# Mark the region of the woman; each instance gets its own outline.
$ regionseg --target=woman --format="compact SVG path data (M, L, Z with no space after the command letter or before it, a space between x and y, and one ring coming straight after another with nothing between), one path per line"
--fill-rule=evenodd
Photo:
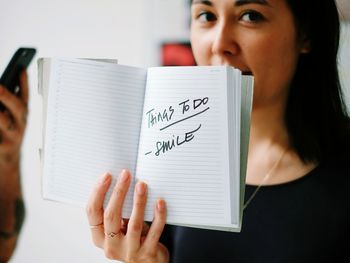
M150 229L143 225L143 214L147 193L147 186L141 182L136 187L133 212L129 222L121 220L121 208L130 180L130 174L123 170L105 212L102 207L104 196L111 182L111 175L104 175L91 197L87 210L94 243L105 251L107 257L128 262L226 262L337 262L338 257L346 257L345 262L350 262L346 239L350 233L350 207L346 193L350 180L350 172L345 167L350 147L349 138L349 121L342 98L336 62L339 38L339 18L334 0L305 1L291 0L193 0L191 38L193 50L198 65L231 65L248 74L254 75L255 83L246 187L246 205L241 233L231 233L172 226L164 226L166 215L165 201L159 200L155 207L155 217Z
M24 219L24 204L22 198L22 194L20 180L20 149L26 125L28 98L29 93L27 75L24 70L20 76L20 94L17 96L9 92L5 87L0 85L0 102L5 106L5 110L0 112L0 262L7 262L10 258L16 246L18 235Z

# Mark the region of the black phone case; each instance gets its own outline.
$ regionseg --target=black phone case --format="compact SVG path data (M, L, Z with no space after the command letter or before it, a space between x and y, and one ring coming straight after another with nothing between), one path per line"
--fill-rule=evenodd
M36 52L37 51L33 48L19 48L15 53L11 59L3 74L0 79L0 84L4 86L10 91L13 93L18 93L17 88L19 84L19 75L21 71L27 68L34 56Z
M15 53L11 59L0 79L0 84L4 86L11 92L15 94L19 93L19 76L20 72L28 67L36 52L36 49L32 48L19 48ZM5 106L0 101L0 112L1 112L5 110Z

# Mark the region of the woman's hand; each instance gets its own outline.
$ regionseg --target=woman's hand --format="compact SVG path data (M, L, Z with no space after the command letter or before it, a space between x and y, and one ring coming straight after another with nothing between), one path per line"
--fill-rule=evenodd
M111 175L105 174L96 186L90 198L87 208L88 219L91 227L92 238L95 245L103 249L107 258L118 260L129 263L133 262L137 263L146 262L169 262L169 257L167 248L159 242L166 220L166 209L164 200L158 200L155 206L155 210L154 219L150 228L144 223L144 214L147 198L147 185L142 182L138 182L135 188L133 208L131 216L128 221L122 219L122 209L126 194L130 185L131 175L127 170L123 170L119 177L108 204L104 212L103 205L105 195L111 183Z
M28 97L29 93L27 75L24 70L20 75L20 91L19 96L13 94L4 87L0 85L0 102L5 106L5 110L0 113L0 173L4 173L13 168L17 168L19 164L20 149L26 125L28 101Z
M20 180L20 150L26 125L28 98L28 84L27 75L24 70L20 75L20 92L18 96L8 91L5 87L0 85L0 101L4 109L0 113L0 209L1 213L0 220L0 262L7 262L14 251L19 233L24 220L25 211L22 196Z

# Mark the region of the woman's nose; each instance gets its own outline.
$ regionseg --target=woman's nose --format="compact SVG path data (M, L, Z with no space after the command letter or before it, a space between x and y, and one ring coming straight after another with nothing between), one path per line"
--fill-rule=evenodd
M235 35L234 28L233 28L225 22L222 22L217 24L217 29L216 27L214 39L212 45L212 52L217 55L224 56L233 56L238 54L240 49Z

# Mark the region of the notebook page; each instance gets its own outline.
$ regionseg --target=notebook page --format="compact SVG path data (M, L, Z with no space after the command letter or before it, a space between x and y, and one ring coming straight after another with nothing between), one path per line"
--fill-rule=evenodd
M153 218L153 206L158 197L166 200L168 209L167 222L172 224L221 225L231 224L231 211L229 187L227 105L227 67L165 67L149 69L148 73L139 149L136 177L139 180L144 180L148 185L148 201L145 216L148 221Z
M49 88L45 142L45 155L43 185L43 192L44 198L65 202L84 205L94 185L102 173L109 171L116 177L123 168L128 168L134 173L136 163L138 142L142 111L145 84L146 80L146 70L100 62L82 60L52 59ZM127 203L126 208L131 207L131 203Z
M40 58L37 60L38 66L38 94L41 96L43 105L42 106L43 109L42 120L46 120L47 105L48 89L49 76L50 76L49 72L51 71L51 58ZM44 132L41 137L42 137L42 141L40 146L39 147L39 151L41 163L42 166L43 164L43 151L45 138L44 137ZM108 63L113 63L117 64L117 60L115 59L96 59L82 58L85 60L100 61ZM42 125L43 125L40 130L45 131L45 121L41 121Z

